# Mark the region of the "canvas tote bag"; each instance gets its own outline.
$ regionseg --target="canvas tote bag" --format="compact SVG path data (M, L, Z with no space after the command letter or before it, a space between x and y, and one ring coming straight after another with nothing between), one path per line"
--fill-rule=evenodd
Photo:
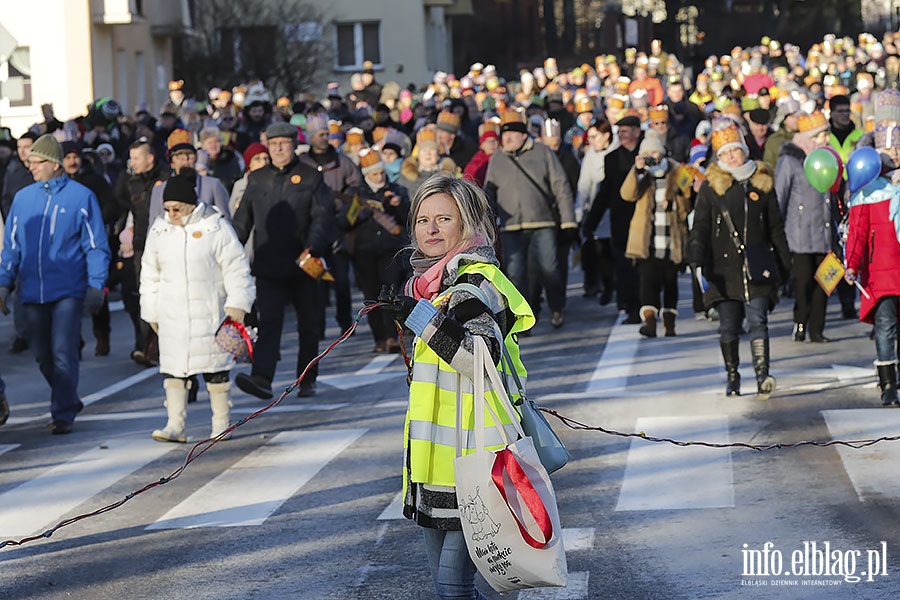
M457 457L454 462L457 494L462 527L469 554L480 573L497 592L526 588L554 586L565 587L567 578L567 566L558 511L552 483L536 452L531 438L525 436L516 417L512 420L520 439L510 442L502 426L495 427L506 446L498 451L485 451L485 433L484 410L487 405L495 424L501 422L492 407L484 401L485 374L508 415L516 415L482 337L474 336L475 375L474 380L474 434L476 451L461 457L461 436L462 394L460 385L457 392Z

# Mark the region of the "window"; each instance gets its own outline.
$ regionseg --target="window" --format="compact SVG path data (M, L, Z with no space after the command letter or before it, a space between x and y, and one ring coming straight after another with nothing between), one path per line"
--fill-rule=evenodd
M10 107L32 106L32 102L30 52L30 47L18 47L13 51L8 60L8 78L2 85L2 95L8 97Z
M336 70L361 70L365 61L371 61L376 68L380 67L382 63L380 43L380 22L339 23L335 24Z

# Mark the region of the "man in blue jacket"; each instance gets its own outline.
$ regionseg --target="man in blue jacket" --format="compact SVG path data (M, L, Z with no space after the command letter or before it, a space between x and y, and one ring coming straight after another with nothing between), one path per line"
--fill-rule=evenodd
M79 349L82 309L95 313L102 307L110 253L98 200L89 189L69 178L64 171L62 146L48 133L35 142L28 157L28 166L36 182L17 192L5 224L4 242L0 263L0 312L5 312L5 301L18 275L30 347L35 355L41 372L51 387L52 433L57 434L71 433L76 414L83 408L77 393L79 374Z

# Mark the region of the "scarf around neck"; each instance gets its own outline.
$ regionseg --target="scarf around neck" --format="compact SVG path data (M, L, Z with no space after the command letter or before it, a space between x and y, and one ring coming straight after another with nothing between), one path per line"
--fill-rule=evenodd
M743 164L735 168L730 168L720 161L718 165L721 169L731 174L734 179L739 182L743 182L749 180L752 175L757 171L757 163L752 160L748 160Z
M418 249L413 252L410 262L414 272L413 276L406 285L406 293L413 296L417 300L425 299L431 301L439 295L443 281L444 270L456 272L460 259L465 258L483 262L497 262L491 246L486 246L477 240L461 243L442 256L434 257L427 257Z

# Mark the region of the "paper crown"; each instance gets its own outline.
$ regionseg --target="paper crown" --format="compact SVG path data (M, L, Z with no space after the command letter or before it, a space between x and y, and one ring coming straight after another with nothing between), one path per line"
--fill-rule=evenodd
M607 100L607 104L609 108L616 109L624 109L627 99L628 98L618 95L613 95Z
M485 133L490 131L495 133L499 135L500 131L500 119L496 117L493 117L479 125L479 137Z
M328 132L330 137L335 136L343 138L342 122L335 120L329 120L327 123Z
M452 111L448 110L443 110L438 115L436 124L439 129L449 133L456 133L459 128L461 120L459 115Z
M732 102L722 107L722 113L733 114L739 116L741 115L741 107L736 103Z
M615 89L617 93L623 94L627 94L631 82L629 78L623 76L618 79L615 84Z
M169 152L173 153L182 150L193 150L194 148L191 135L187 130L178 128L178 129L173 130L167 139L167 145Z
M652 121L660 120L664 120L668 121L668 107L661 104L653 107L649 110L649 119Z
M743 144L743 139L740 131L737 125L729 119L716 119L711 137L711 143L714 151L717 153L727 145L736 143Z
M364 174L382 167L383 169L382 160L378 152L368 148L364 148L358 154L360 168Z
M816 134L828 127L828 124L823 113L817 110L810 114L801 114L798 119L798 128L801 133L805 133Z
M500 124L501 128L505 125L515 124L520 123L524 124L526 121L524 112L515 109L511 109L503 112L500 116Z
M556 138L561 137L561 129L559 121L548 117L543 123L541 127L541 136L545 138Z
M625 108L619 112L616 118L617 122L627 117L634 117L640 120L640 113L636 109L632 108Z
M364 134L363 130L355 127L349 130L346 135L346 144L364 144Z
M430 128L424 127L417 132L416 141L417 145L421 145L424 143L430 143L437 144L437 139L435 130Z
M887 121L900 122L900 90L894 89L887 89L875 95L874 102L874 110L876 122Z
M874 143L876 148L883 148L900 147L900 125L892 124L882 124L875 128L874 133Z
M575 97L574 103L575 113L585 113L593 111L593 103L591 98L585 95L585 96L580 95Z
M381 142L384 138L389 128L382 126L378 126L380 127L375 127L372 133L373 142L376 143Z

